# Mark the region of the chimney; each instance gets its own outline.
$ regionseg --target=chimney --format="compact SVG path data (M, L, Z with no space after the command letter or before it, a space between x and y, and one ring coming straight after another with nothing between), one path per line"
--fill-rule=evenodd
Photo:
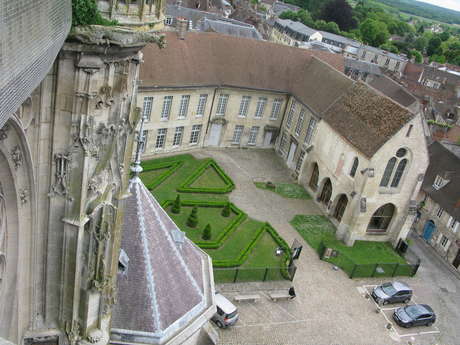
M181 17L177 17L176 20L176 26L178 33L178 35L179 39L184 40L188 25L188 21L185 18Z

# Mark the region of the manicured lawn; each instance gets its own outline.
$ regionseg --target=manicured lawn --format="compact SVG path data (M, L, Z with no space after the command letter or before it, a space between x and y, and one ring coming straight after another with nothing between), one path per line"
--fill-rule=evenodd
M265 182L254 182L257 188L268 190L276 193L282 196L288 198L303 199L307 200L312 198L303 187L297 184L289 183L273 183L276 188L269 188Z
M289 222L299 233L310 246L317 251L322 251L322 245L337 251L338 255L324 260L335 264L354 277L384 276L397 275L408 275L407 273L411 271L407 264L406 260L395 252L389 242L356 241L352 247L347 246L335 238L335 228L331 222L325 216L311 215L313 216L297 215Z
M198 223L196 227L192 228L187 225L187 220L191 212L193 207L189 206L182 206L180 214L175 214L171 212L171 206L168 206L167 212L181 230L185 232L188 238L195 242L198 241L203 241L202 234L204 229L207 224L211 225L211 240L214 240L236 216L235 212L231 212L229 217L223 217L221 214L223 207L198 207Z
M203 174L198 177L191 185L191 187L196 188L223 188L227 186L213 166L210 166L205 170Z
M178 215L171 212L171 205L165 206L168 213L182 231L186 233L187 237L197 244L211 256L215 267L229 267L229 271L215 271L215 279L219 282L234 281L235 269L239 268L238 281L249 281L285 279L281 274L280 267L286 269L286 262L290 255L288 246L282 239L278 238L276 232L270 233L265 223L247 217L246 214L232 204L232 212L228 218L221 215L222 209L228 202L228 192L235 187L230 179L215 162L209 160L198 160L189 154L184 154L143 162L144 172L140 175L144 183L149 182L151 186L150 190L160 203L166 205L176 199L177 194L181 196L181 211ZM194 204L198 207L198 225L193 229L186 224ZM211 239L207 240L202 239L203 230L207 224L211 225ZM284 247L286 253L280 256L275 256L275 250L279 247ZM215 194L219 188L221 194ZM273 269L265 270L268 266Z

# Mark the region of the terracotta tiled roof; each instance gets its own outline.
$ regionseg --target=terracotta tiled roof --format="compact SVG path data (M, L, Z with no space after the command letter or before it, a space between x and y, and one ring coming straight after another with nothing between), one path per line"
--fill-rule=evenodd
M366 156L370 157L406 123L414 116L406 109L400 106L388 98L379 95L368 88L365 84L358 82L351 86L344 95L327 110L323 115L324 119L328 123L348 140L352 144L363 152Z
M167 47L161 50L155 45L150 45L143 49L145 63L141 65L140 78L140 87L146 89L174 87L215 86L231 86L283 92L291 94L315 112L317 116L322 117L325 111L336 102L334 108L341 111L333 115L330 110L324 116L325 120L366 155L371 156L412 117L409 111L363 84L352 86L356 83L344 75L344 58L340 55L319 51L307 50L261 41L239 38L211 33L187 33L184 40L179 40L176 33L168 33L166 37ZM344 100L357 101L356 105L348 107ZM353 126L346 122L351 118ZM344 94L345 98L337 102Z

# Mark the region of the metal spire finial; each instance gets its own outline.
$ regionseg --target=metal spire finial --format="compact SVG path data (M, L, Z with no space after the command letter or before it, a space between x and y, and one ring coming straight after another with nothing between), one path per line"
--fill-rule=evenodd
M133 178L139 177L139 174L144 170L141 166L141 159L140 161L141 152L144 148L145 140L143 133L144 123L146 119L146 116L142 116L141 123L137 139L137 144L134 164L131 167L131 171L135 172Z

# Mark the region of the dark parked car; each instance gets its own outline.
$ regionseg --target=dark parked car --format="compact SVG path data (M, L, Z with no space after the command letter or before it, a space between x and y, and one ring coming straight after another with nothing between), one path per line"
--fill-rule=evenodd
M393 318L396 322L400 326L408 328L409 327L426 325L424 326L430 326L436 321L436 316L432 308L425 304L416 304L414 305L410 305L396 309L393 315Z
M391 303L405 303L409 302L413 294L412 289L405 284L400 282L388 282L374 288L371 294L374 300L378 303L386 304Z

